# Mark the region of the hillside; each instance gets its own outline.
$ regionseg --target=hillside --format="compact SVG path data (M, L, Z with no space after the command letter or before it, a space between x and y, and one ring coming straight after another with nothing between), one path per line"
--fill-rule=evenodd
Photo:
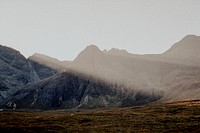
M194 37L194 41L192 37L188 36L184 38L179 42L174 45L171 49L160 55L139 55L131 54L123 50L113 49L109 51L101 51L97 47L93 45L88 47L80 53L70 66L71 69L95 76L96 77L100 78L112 83L116 83L122 84L134 90L142 90L147 92L151 92L164 93L162 101L166 101L170 100L173 101L180 100L193 99L200 98L200 93L195 93L200 91L198 79L199 79L200 69L197 63L192 60L190 56L186 59L178 56L180 52L179 51L184 51L191 50L186 47L190 47L190 45L200 46L200 41L196 41L196 37ZM170 56L169 51L173 51L174 47L178 47L177 55ZM193 53L195 52L187 52L193 54L193 59L198 59L199 52ZM182 59L189 62L182 62L181 63ZM192 44L190 44L191 42L196 42Z
M25 109L29 108L34 109L52 109L63 108L63 109L70 108L68 109L75 108L94 108L117 107L123 107L144 104L158 100L162 95L154 93L147 93L140 91L131 90L128 88L114 84L107 83L95 78L83 75L70 72L64 72L35 83L27 85L22 89L18 91L10 98L1 103L0 106L2 108L11 108L12 110L14 104L17 105L17 109L23 108Z
M4 112L0 112L0 132L87 132L138 132L174 132L195 133L200 132L199 122L200 116L199 110L200 106L199 100L194 101L188 101L172 103L143 106L139 106L126 108L116 108L99 110L56 110L46 111L30 110L22 111L24 110L15 111L11 111L7 110Z
M8 47L0 45L0 101L8 97L14 92L18 89L19 89L29 83L34 82L39 80L38 76L34 70L31 65L27 60L20 52Z

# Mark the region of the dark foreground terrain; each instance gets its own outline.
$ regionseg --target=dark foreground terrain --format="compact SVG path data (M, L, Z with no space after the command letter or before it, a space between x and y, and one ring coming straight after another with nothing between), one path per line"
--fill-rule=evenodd
M188 101L157 105L148 105L139 107L121 108L112 109L94 110L62 110L40 111L21 111L23 110L9 111L10 110L0 112L0 132L50 132L200 132L200 100L196 100L194 101Z

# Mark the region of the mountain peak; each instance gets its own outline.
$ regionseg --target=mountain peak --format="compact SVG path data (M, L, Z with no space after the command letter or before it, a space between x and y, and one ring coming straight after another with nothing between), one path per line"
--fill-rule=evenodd
M33 55L28 58L28 59L35 60L33 59L37 59L50 60L48 59L59 61L58 59L51 57L47 55L38 53L34 53Z
M117 49L118 48L113 48L111 49L107 52L112 53L119 53L117 52L124 53L129 53L125 50Z
M199 40L200 42L200 36L192 35L188 35L186 36L178 42L179 44L180 46L180 44L183 45L200 45Z
M195 39L200 37L196 35L195 35L188 35L183 38L184 39Z
M80 53L78 57L81 55L82 56L87 56L88 57L93 56L97 56L102 54L103 52L95 45L90 45L88 46Z
M17 60L21 60L22 61L17 63L18 65L18 63L22 65L22 64L26 64L26 58L18 51L12 48L6 46L0 45L0 59L9 64L12 64L13 65L18 68L19 67L14 65L17 65L15 64ZM19 69L21 69L20 67Z
M87 46L83 51L89 51L102 52L97 46L92 44L92 45Z
M78 61L83 60L87 60L91 58L94 58L98 56L103 54L103 52L95 45L90 45L86 47L78 56L75 60L76 61L77 61L80 60Z
M179 44L180 46L180 44L183 45L191 46L192 45L200 45L200 36L192 35L188 35L186 36L178 42Z
M129 54L126 50L116 49L118 48L113 48L106 53L113 55L126 56L130 56L130 52Z
M24 56L22 55L20 55L22 54L18 51L10 47L4 46L0 44L0 49L1 53L4 52L6 54L14 53L13 54Z
M170 56L178 57L181 58L196 57L200 57L199 53L200 49L200 36L192 35L188 35L186 36L178 42L173 45L170 49L166 51L163 55Z

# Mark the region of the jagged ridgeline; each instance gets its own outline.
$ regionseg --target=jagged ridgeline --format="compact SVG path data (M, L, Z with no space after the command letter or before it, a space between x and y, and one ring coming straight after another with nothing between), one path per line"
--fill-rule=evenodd
M16 50L4 46L0 46L0 104L2 108L25 108L46 109L69 108L91 108L114 107L119 107L139 105L154 102L165 102L200 99L200 36L188 35L175 44L168 50L162 54L139 55L129 53L124 50L114 49L101 51L97 46L91 45L87 47L72 61L60 61L51 57L37 53L27 59Z
M51 68L40 63L30 59L28 60L16 50L1 45L1 79L1 107L6 108L29 108L44 109L67 108L89 108L112 107L117 107L130 106L142 104L151 102L156 100L160 98L160 95L156 95L153 93L145 93L142 91L138 91L132 90L124 85L117 83L109 83L102 79L87 74L75 72L74 70L68 70L68 72L59 73L57 69Z

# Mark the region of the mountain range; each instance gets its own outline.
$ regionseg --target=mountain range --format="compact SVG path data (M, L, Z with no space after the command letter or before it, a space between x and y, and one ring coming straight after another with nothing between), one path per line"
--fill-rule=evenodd
M166 102L186 100L199 99L200 95L200 36L189 35L173 45L169 50L161 54L156 54L140 55L128 53L126 50L121 50L114 48L102 51L95 45L89 45L72 61L60 61L54 58L44 55L36 53L27 59L17 51L8 47L0 45L0 107L5 108L23 108L46 109L69 108L91 108L114 107L121 107L139 105L155 102Z

